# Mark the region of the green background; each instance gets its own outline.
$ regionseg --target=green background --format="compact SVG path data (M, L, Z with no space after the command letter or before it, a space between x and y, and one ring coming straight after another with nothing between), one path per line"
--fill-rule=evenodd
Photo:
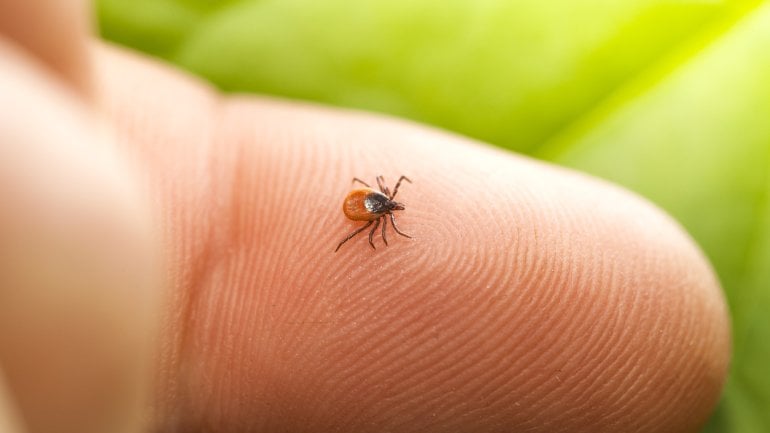
M760 1L720 0L582 0L319 0L101 0L97 5L102 33L106 38L157 55L209 79L223 90L268 93L390 113L453 130L497 145L602 176L643 194L676 216L705 250L722 280L732 311L734 347L732 370L721 404L706 428L707 432L770 433L770 74L770 3Z

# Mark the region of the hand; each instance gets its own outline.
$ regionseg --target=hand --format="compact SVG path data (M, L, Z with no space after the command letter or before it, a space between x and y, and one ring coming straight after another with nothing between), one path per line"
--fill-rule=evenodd
M607 183L418 125L372 115L249 96L226 97L169 66L90 40L83 8L42 0L0 3L0 295L0 358L5 392L0 401L0 431L35 432L179 431L496 432L693 432L706 420L720 393L729 356L728 320L719 284L698 249L674 222L643 200ZM375 252L363 238L353 238L335 254L334 247L359 224L345 219L340 208L354 175L370 182L380 173L391 183L403 173L414 181L400 188L400 228L415 239L390 236L388 248L378 238Z

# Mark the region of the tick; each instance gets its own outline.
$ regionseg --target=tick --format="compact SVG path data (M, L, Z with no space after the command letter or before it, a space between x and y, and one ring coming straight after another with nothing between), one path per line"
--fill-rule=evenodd
M373 239L375 233L382 222L381 234L384 244L388 245L386 234L387 217L389 217L394 230L404 237L410 238L412 237L400 231L397 227L393 211L405 209L404 205L394 200L402 181L412 182L405 176L401 176L394 187L392 194L384 182L383 176L377 176L376 180L380 191L373 189L365 182L357 178L353 178L353 182L359 182L366 188L356 188L348 193L343 203L343 211L346 217L355 221L367 221L367 223L350 234L338 244L335 252L347 241L374 224L369 234L369 245L376 250Z

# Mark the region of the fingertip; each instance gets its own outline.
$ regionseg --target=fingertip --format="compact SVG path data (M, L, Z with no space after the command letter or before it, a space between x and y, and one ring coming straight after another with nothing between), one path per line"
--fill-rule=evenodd
M730 350L726 306L714 274L695 244L670 217L631 193L584 175L506 153L412 125L355 114L269 106L266 102L251 115L269 119L275 113L289 129L293 120L311 130L320 124L329 133L319 141L330 144L318 151L318 136L294 134L294 148L277 161L262 153L266 164L340 176L407 172L419 181L400 198L408 205L400 222L419 235L419 241L395 243L367 254L352 239L342 263L335 257L313 256L312 264L299 259L313 280L290 278L282 286L301 298L313 286L334 308L327 313L342 323L366 323L364 327L326 331L327 349L314 348L326 369L327 382L314 382L317 391L368 422L401 430L407 425L438 431L494 431L496 426L537 431L696 431L712 410L724 380ZM331 198L325 182L308 184L290 170L271 173L281 200L272 203L276 216L286 216L295 192ZM282 239L309 236L300 223L284 217ZM319 208L316 217L335 227L348 224L342 216ZM362 426L339 410L326 413L352 430ZM355 171L337 168L340 160L354 162ZM305 146L316 146L313 159L304 158ZM345 293L346 299L328 299ZM426 421L426 413L438 414Z

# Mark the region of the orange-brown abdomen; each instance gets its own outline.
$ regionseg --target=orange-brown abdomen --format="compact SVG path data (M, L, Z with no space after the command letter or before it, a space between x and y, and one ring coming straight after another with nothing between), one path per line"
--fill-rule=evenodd
M343 203L343 212L349 219L357 221L370 221L379 218L382 214L372 212L366 208L366 198L372 194L378 194L377 191L370 188L353 189L346 197Z

